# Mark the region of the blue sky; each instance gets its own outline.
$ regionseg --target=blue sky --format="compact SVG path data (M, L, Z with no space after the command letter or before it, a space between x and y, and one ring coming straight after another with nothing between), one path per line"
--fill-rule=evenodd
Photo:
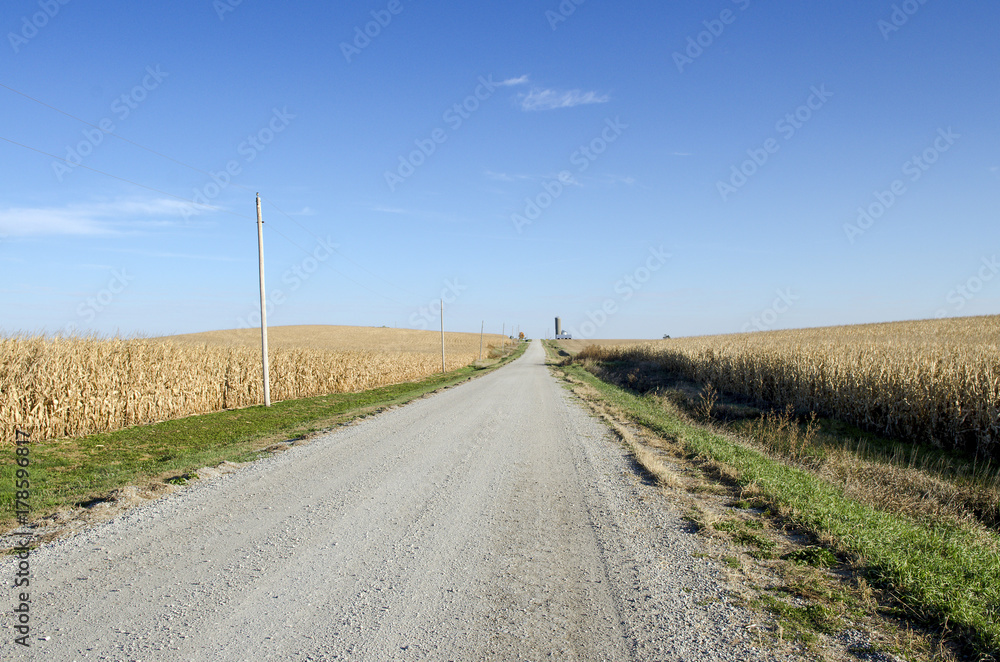
M254 193L262 193L270 324L337 324L437 328L436 300L445 296L447 329L468 331L517 324L530 336L545 336L557 314L577 337L642 338L996 313L1000 300L996 214L1000 206L1000 122L1000 6L993 2L846 1L837 3L525 1L485 2L467 6L406 0L282 5L255 0L180 0L170 3L11 0L5 4L0 62L0 177L1 330L161 335L252 325L259 321Z

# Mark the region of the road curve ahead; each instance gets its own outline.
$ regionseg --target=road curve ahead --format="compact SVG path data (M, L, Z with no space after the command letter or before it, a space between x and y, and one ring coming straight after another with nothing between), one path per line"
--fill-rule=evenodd
M482 378L351 425L232 474L204 481L32 554L32 648L13 645L11 609L4 607L2 659L69 660L611 660L770 660L753 647L749 616L727 603L715 564L696 555L698 543L654 487L643 483L619 445L546 371L542 346L536 340L519 361ZM14 577L13 559L1 563L6 577Z

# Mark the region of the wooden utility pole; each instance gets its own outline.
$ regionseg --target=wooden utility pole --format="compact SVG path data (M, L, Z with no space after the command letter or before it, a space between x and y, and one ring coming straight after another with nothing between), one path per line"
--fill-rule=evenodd
M484 325L485 323L483 319L481 326L481 336L480 353L479 360L482 361L483 349L483 339Z
M268 358L267 323L266 318L265 276L264 269L263 238L262 227L263 223L262 219L260 198L258 192L256 201L259 260L260 303L261 311L261 327L262 361L264 405L270 407L269 371Z
M446 372L445 363L445 353L444 330L444 308L443 297L441 300L441 343L442 365L442 373Z

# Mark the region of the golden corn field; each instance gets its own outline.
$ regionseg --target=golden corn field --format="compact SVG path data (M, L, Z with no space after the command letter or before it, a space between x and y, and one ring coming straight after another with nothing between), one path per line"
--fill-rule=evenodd
M110 431L134 425L263 403L259 331L247 330L152 339L125 339L16 337L0 338L0 419L4 443L12 442L16 428L28 432L34 440ZM269 364L271 396L274 401L340 392L357 391L423 378L441 370L440 335L434 332L350 327L275 327L269 334ZM469 364L479 358L480 334L446 333L446 366L449 371ZM500 345L499 335L486 336L485 343Z
M1000 436L1000 316L991 316L670 339L640 344L589 346L576 356L583 359L643 362L761 403L781 407L791 404L796 410L836 418L893 438L920 441L997 455Z

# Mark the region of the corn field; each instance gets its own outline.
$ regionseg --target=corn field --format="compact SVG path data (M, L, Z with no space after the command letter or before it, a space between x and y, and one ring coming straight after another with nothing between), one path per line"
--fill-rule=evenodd
M0 339L0 422L4 444L12 442L16 428L29 433L33 441L111 431L135 425L263 403L260 349L237 341L219 343L147 339L52 338L19 336ZM270 392L274 401L344 392L353 392L422 378L441 371L440 336L434 352L420 347L412 351L376 349L325 350L281 343L280 332L277 344L269 349ZM469 364L478 358L479 334L448 334L446 367L449 371Z
M578 359L637 362L679 374L700 383L711 383L716 389L748 397L759 404L782 408L790 404L800 413L816 412L892 438L932 443L940 447L955 448L997 456L1000 437L1000 316L876 324L675 339L640 344L588 347L577 355Z

